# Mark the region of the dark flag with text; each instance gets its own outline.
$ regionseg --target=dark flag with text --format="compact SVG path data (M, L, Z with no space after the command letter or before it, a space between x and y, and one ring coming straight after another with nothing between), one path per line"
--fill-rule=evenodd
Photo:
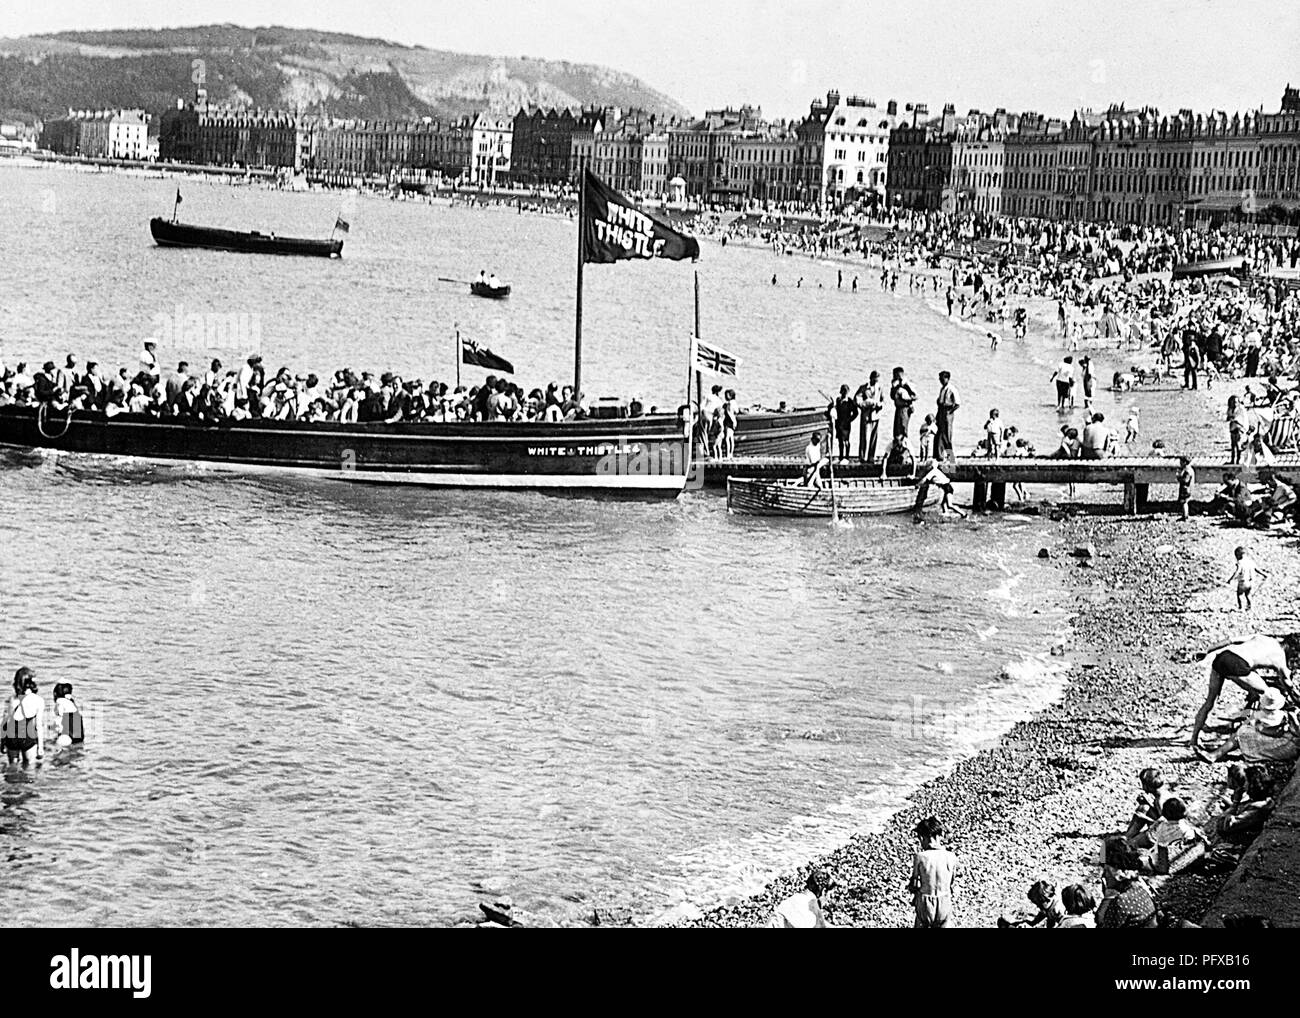
M584 197L581 218L583 261L590 263L612 263L620 260L662 258L673 260L698 259L700 251L697 239L675 230L667 220L655 213L641 210L611 188L589 170L585 170Z
M512 374L514 373L513 365L508 361L470 339L461 339L463 363Z

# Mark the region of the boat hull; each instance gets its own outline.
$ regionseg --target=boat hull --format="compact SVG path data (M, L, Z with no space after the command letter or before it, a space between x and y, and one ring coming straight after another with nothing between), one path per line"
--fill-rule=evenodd
M738 416L736 433L735 454L736 458L755 457L784 457L801 455L808 444L810 436L815 432L828 433L829 423L825 407L798 409L783 413L763 411L742 412Z
M1186 279L1225 274L1240 276L1246 275L1248 271L1245 258L1240 256L1227 258L1175 265L1170 276L1174 280Z
M833 486L826 480L822 489L802 485L799 481L737 478L729 476L727 484L728 509L740 515L829 518L833 516L869 516L908 513L916 508L917 486L913 483L892 479L867 479L837 480ZM932 505L938 499L933 487L927 494L925 505Z
M101 412L52 410L42 415L34 407L0 406L0 445L207 466L249 473L275 472L332 478L355 483L408 484L455 488L487 488L674 498L685 486L688 468L686 443L672 418L537 424L500 422L482 423L343 424L253 420L207 425L192 420L123 413L108 417Z
M245 232L182 224L156 217L150 220L151 235L158 245L165 246L209 249L235 252L326 257L341 257L343 239L318 240L306 238L281 237L253 232Z
M503 299L509 297L511 291L511 287L507 285L494 287L485 283L474 282L470 284L470 291L472 295L490 299Z

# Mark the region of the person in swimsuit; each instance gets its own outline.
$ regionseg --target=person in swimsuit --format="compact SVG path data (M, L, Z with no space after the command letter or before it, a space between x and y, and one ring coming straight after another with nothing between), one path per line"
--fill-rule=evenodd
M1300 706L1300 699L1291 685L1291 675L1282 645L1275 639L1259 634L1253 634L1244 638L1215 645L1193 657L1198 661L1211 658L1206 699L1198 711L1193 725L1190 743L1193 749L1199 751L1199 737L1227 679L1243 689L1252 702L1271 686L1279 689L1293 704ZM1264 678L1260 671L1270 671L1278 677L1271 682Z
M25 766L31 762L33 749L37 760L42 759L44 754L44 733L45 723L43 698L38 695L34 671L26 666L17 670L13 683L14 695L6 706L3 718L3 739L4 749L11 764L21 761Z
M953 883L958 870L958 860L954 853L943 846L944 830L942 824L933 816L918 822L915 831L921 846L915 857L912 875L908 883L908 890L912 893L915 912L914 928L949 928L954 925L951 899Z

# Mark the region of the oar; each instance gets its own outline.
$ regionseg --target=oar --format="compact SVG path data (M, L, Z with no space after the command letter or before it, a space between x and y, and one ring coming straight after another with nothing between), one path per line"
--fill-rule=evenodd
M471 285L469 281L447 277L443 277L437 277L438 281L460 284L461 285Z

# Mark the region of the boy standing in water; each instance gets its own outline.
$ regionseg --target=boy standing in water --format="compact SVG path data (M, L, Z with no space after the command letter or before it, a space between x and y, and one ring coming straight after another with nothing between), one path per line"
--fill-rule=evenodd
M914 928L950 928L953 924L951 897L953 884L958 867L957 856L943 846L944 831L941 823L933 816L918 822L915 831L921 846L915 857L912 875L907 886L913 897L915 912Z

